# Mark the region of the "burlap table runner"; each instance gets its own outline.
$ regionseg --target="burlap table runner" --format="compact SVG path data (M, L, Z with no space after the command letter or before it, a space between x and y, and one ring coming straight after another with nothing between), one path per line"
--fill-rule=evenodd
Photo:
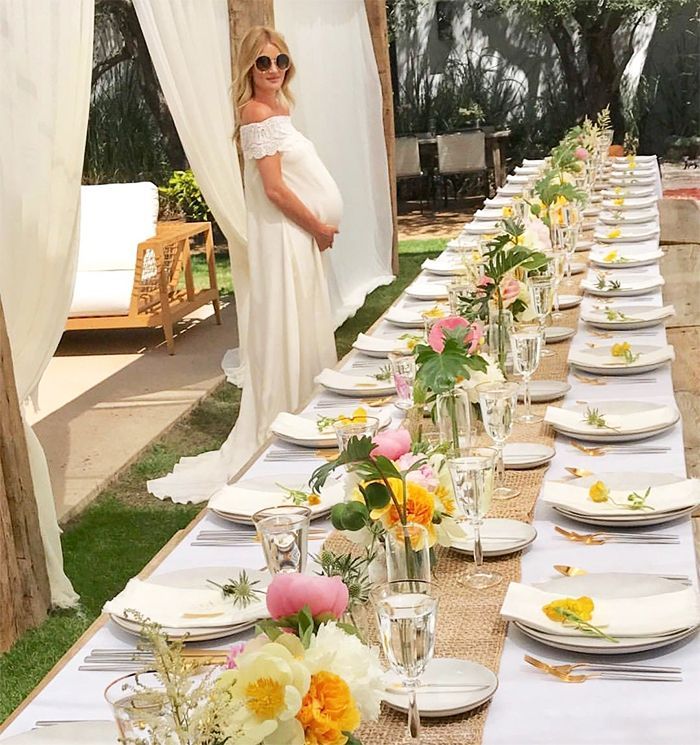
M499 610L509 582L520 580L520 552L501 558L485 560L506 579L497 586L484 590L475 590L456 583L468 568L471 558L448 549L438 548L437 580L439 600L435 656L468 659L481 663L497 674L508 625L499 617ZM437 719L423 719L422 744L448 745L481 744L488 708L486 704L468 713ZM532 522L535 504L541 489L546 467L536 469L507 472L506 484L520 488L520 496L509 500L493 502L489 516ZM379 721L363 723L357 734L365 745L395 745L403 741L406 730L406 715L383 704ZM548 346L555 356L543 358L534 379L566 380L568 368L567 361L570 344L569 340ZM538 442L552 445L555 433L543 423L538 425L516 425L508 442ZM325 543L325 547L336 552L356 552L357 548L335 532ZM580 311L577 307L563 312L563 317L555 325L576 328ZM542 414L547 405L534 405L533 410ZM369 623L370 633L377 633ZM481 444L490 444L485 439Z

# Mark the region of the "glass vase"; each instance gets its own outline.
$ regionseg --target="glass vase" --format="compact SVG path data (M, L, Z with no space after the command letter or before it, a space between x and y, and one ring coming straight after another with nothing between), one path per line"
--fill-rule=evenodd
M410 522L405 525L399 523L393 526L387 531L385 544L387 576L387 581L419 580L429 582L431 578L431 563L428 530L422 525Z
M437 395L435 406L436 419L441 443L449 443L453 451L457 453L462 449L471 446L471 419L470 415L471 407L467 392L459 387Z
M513 316L510 310L502 308L491 308L489 314L488 340L489 350L491 354L495 359L504 377L507 375L506 363L508 351L510 350L510 336L513 330Z

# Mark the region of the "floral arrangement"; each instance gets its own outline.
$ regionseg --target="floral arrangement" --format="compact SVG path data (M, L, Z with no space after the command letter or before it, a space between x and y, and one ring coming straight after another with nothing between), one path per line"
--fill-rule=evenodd
M275 575L267 590L267 606L272 619L259 623L259 635L250 642L234 644L223 667L185 655L181 642L169 643L157 625L143 622L144 634L154 653L154 668L160 687L143 688L137 695L149 706L138 707L139 731L162 745L358 745L360 741L353 734L362 721L378 718L383 687L378 651L363 644L352 627L340 622L348 604L348 590L340 579L292 574Z

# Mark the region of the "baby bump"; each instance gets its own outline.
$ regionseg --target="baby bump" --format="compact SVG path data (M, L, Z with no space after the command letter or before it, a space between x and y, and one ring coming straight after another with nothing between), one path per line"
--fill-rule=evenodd
M338 225L342 217L343 209L342 197L335 181L316 154L307 151L302 158L292 160L286 158L283 162L283 171L285 180L309 209L323 222L333 225Z

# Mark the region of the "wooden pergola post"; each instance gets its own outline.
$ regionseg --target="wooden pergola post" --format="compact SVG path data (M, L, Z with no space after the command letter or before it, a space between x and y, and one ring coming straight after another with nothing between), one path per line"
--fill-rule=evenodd
M235 75L235 67L238 49L241 41L247 31L254 26L261 25L274 27L274 15L273 0L228 0L229 29L230 39L232 80Z
M10 347L2 306L0 301L0 612L0 652L5 652L24 631L39 624L46 615L50 604L50 589L23 424L20 411Z
M391 200L393 230L392 245L392 269L396 275L399 270L397 204L397 194L395 170L395 134L392 81L389 49L388 24L385 0L365 0L365 6L382 92L382 114L386 149Z

